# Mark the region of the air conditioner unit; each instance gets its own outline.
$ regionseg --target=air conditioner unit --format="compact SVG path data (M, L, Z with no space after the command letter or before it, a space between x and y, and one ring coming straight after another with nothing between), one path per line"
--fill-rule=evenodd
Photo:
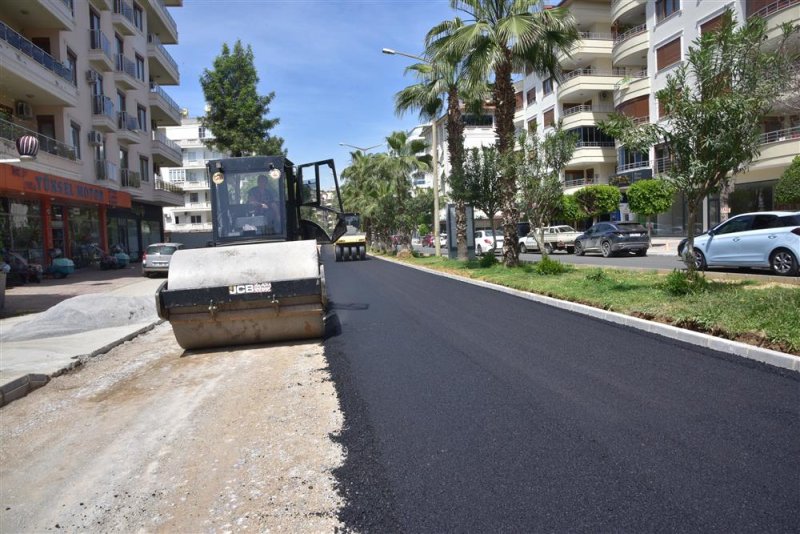
M31 105L27 102L23 101L17 101L15 104L15 115L24 120L29 120L33 118L33 113Z
M608 97L609 96L607 91L601 91L599 94L600 99L602 100L606 100Z
M98 131L88 131L88 141L89 145L95 145L95 146L103 144L103 134Z
M91 84L95 83L99 80L100 76L96 71L90 69L86 71L86 81Z

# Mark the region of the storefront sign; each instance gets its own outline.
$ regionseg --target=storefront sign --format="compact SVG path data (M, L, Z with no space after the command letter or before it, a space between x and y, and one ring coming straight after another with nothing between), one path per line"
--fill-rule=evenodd
M76 201L85 203L105 205L112 207L131 208L131 197L129 193L115 191L107 188L81 182L9 165L0 165L0 190L5 190Z

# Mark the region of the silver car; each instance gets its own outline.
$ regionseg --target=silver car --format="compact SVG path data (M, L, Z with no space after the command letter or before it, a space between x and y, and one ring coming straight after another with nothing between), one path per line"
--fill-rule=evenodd
M179 243L156 243L148 246L142 258L142 271L144 276L149 277L153 274L158 273L162 273L166 275L168 272L171 258L175 251L183 248L183 244Z

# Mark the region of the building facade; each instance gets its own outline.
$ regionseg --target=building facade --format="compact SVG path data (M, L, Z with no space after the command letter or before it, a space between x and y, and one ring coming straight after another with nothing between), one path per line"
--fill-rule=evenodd
M0 246L36 262L49 263L51 250L59 249L79 267L91 261L90 251L119 244L136 260L148 244L164 239L161 207L182 204L182 193L163 179L162 166L181 164L180 149L167 139L160 127L180 124L180 109L163 87L179 84L179 68L165 46L178 43L178 28L168 9L182 6L182 0L4 0L0 5L0 159L11 159L16 153L13 142L22 135L35 135L41 146L34 162L0 163Z

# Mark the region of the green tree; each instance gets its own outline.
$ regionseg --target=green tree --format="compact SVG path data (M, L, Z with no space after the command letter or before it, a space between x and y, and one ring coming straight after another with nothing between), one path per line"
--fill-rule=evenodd
M667 77L666 87L656 94L666 116L665 124L635 124L631 118L616 114L599 126L630 150L646 151L654 144L663 143L670 156L670 165L665 175L685 197L687 204L687 253L685 259L690 275L694 275L694 228L698 210L704 198L725 188L732 176L745 170L759 153L761 122L779 97L789 85L797 56L786 47L789 39L799 28L784 24L783 35L779 41L766 46L766 21L761 17L751 17L738 28L731 11L727 10L723 15L721 26L717 30L703 33L689 49L688 58Z
M453 55L464 59L465 67L473 78L484 81L493 79L492 98L495 109L495 126L498 150L504 157L514 149L514 133L515 93L512 81L512 73L532 71L558 78L561 72L557 58L560 53L568 53L579 37L574 20L565 7L548 8L541 0L451 0L451 7L466 15L465 21L458 19L443 23L438 28L439 36L428 34L433 54ZM513 266L519 263L516 226L519 217L516 202L516 176L509 172L502 175L501 191L504 233L506 237L503 253L505 266Z
M620 190L615 186L599 184L587 186L575 192L573 196L583 212L593 218L593 223L596 223L600 215L609 213L618 209L621 196Z
M672 206L674 194L674 188L669 182L658 179L652 179L637 181L630 186L627 192L628 203L631 211L637 214L645 216L649 235L651 234L651 229L650 220L652 216L668 210Z
M796 156L789 167L785 171L779 180L775 187L775 197L777 202L780 207L791 208L795 209L800 208L800 156Z
M235 157L251 154L285 154L282 138L270 135L270 131L279 123L279 118L268 119L269 106L275 96L273 92L262 96L257 93L258 76L254 64L254 56L250 44L245 48L238 39L231 50L224 42L221 54L215 58L212 70L205 69L201 77L200 81L208 108L205 116L201 118L201 124L213 132L215 138L204 141L209 148L229 153Z
M495 226L495 216L500 211L501 201L501 195L500 188L503 169L503 161L497 149L492 146L484 146L480 148L473 148L468 151L464 167L464 178L469 200L474 207L484 212L489 219L491 228L494 234Z
M406 132L396 131L386 138L389 153L378 155L384 168L385 174L395 185L394 189L396 206L396 212L395 227L401 239L400 246L405 249L411 249L411 234L415 225L414 214L406 208L411 196L411 175L418 171L426 171L430 169L430 155L418 156L427 149L427 145L424 140L410 138Z
M534 234L539 249L545 257L548 251L544 245L544 229L556 216L562 207L563 189L560 177L561 173L573 155L576 147L577 137L573 134L564 131L559 123L554 131L548 133L541 140L536 132L520 136L519 143L521 150L513 153L514 171L518 178L521 199L532 228L538 228L539 232Z
M398 114L402 116L407 111L413 109L418 110L421 119L435 121L442 112L446 100L447 115L446 122L448 155L451 169L449 180L451 190L450 194L456 204L456 226L458 253L459 259L466 260L467 256L466 243L466 224L465 203L467 195L463 178L464 146L464 124L462 119L461 96L471 101L480 100L481 86L467 77L461 61L453 55L441 55L430 60L409 66L405 73L415 73L418 82L398 92L395 97L395 107Z
M564 194L562 197L560 208L558 212L557 218L562 221L566 221L572 224L573 227L577 227L579 220L584 218L587 216L581 209L573 195Z

